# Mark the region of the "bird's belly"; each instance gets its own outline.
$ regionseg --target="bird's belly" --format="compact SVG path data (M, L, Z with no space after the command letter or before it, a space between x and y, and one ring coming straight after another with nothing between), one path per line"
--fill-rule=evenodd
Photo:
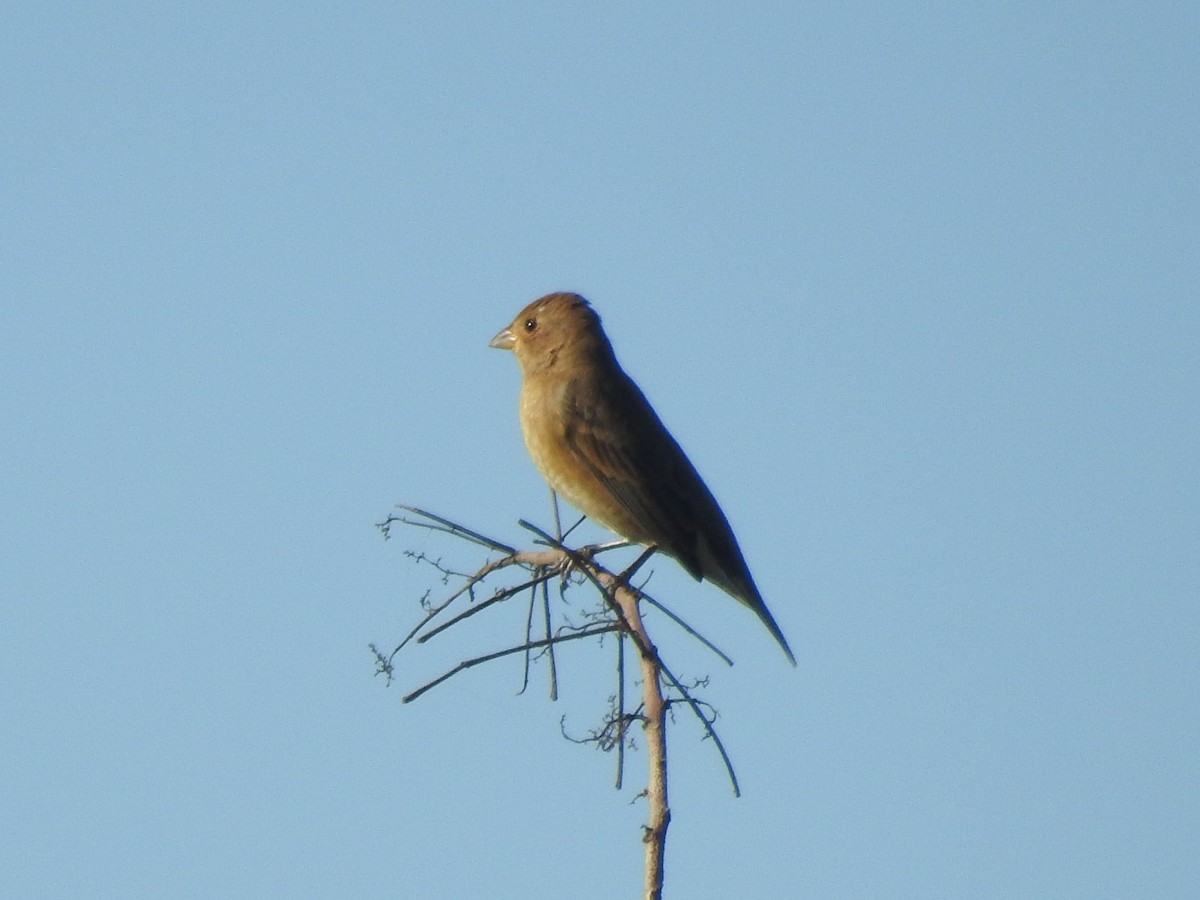
M648 542L650 538L637 524L566 439L566 430L559 416L547 410L545 405L523 396L521 407L522 430L527 449L535 465L554 491L583 514L626 539L637 542Z

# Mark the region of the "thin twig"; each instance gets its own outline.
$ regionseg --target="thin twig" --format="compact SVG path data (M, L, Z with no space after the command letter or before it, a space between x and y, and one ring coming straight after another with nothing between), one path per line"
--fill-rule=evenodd
M400 642L389 657L389 661L418 633L424 628L427 623L437 616L462 595L471 591L478 584L494 571L515 563L515 551L502 558L488 562L469 578L465 584L451 594L445 601L430 608L426 616L412 628Z
M711 651L730 667L734 665L733 659L692 626L659 601L640 588L630 587L636 590L640 598L646 600L649 604L672 620L677 625Z
M625 707L625 634L619 631L617 639L617 680L618 684L617 705L618 722L617 727L617 773L615 786L617 790L622 790L625 750L625 734L626 730Z
M558 698L557 667L555 653L555 644L551 641L547 646L549 669L549 684L550 699L555 702ZM544 635L547 640L552 637L552 622L547 579L541 582L542 603L544 618Z
M537 584L546 580L552 573L540 574L534 578L519 585L499 590L490 598L465 610L452 618L418 637L418 643L424 643L456 624L481 612L493 605L508 599L531 587L536 589Z
M506 556L486 563L444 601L430 608L426 616L412 628L388 657L389 662L421 630L463 594L472 592L477 585L494 572L512 565L520 565L532 569L542 566L553 568L562 564L561 554L536 551L513 551Z
M438 531L442 531L499 552L511 555L517 553L515 549L445 518L418 507L398 503L397 508L407 511L427 519L436 524L432 525L428 522L407 519L403 517L395 517L403 523ZM395 520L389 516L389 521Z
M537 597L536 585L531 588L529 602L527 608L525 626L525 640L527 644L532 640L532 620ZM532 653L528 651L524 654L522 686L517 695L523 694L527 690L529 683L532 658Z
M421 696L429 690L461 672L480 664L509 655L545 646L551 643L559 643L588 638L612 632L617 629L612 624L588 630L554 637L548 640L533 641L463 661L452 669L404 696L402 702L409 703Z
M672 685L680 694L702 724L706 734L714 743L721 757L729 779L734 796L741 797L740 789L736 774L731 760L711 721L702 712L701 703L693 698L690 693L670 671L666 666L660 663L662 671Z

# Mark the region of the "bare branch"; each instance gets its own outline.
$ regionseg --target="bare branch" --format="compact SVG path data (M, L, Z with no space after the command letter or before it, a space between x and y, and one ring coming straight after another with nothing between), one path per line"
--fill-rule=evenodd
M617 643L617 678L618 688L617 703L618 725L617 748L617 771L615 787L620 790L623 784L626 721L625 716L625 637L624 633L619 633Z
M396 521L449 535L501 554L467 575L420 554L409 554L434 566L447 584L452 577L464 579L443 601L433 604L422 598L426 613L387 657L371 644L379 673L392 680L394 656L415 637L420 644L528 589L530 596L525 616L524 639L516 645L460 661L456 666L405 695L402 702L409 703L465 670L520 652L526 655L520 692L527 690L534 653L544 652L548 657L551 700L558 697L557 646L569 642L617 634L617 689L604 724L581 741L617 751L616 787L623 787L625 752L631 722L642 723L651 773L644 794L649 804L644 836L646 851L645 897L662 898L666 833L671 819L667 787L666 720L678 703L687 706L700 722L706 739L711 739L721 758L735 796L741 793L731 759L715 728L716 711L692 693L707 682L682 683L665 664L641 620L640 600L648 603L731 666L731 658L664 605L644 591L648 577L637 587L630 582L657 550L650 545L627 567L616 574L595 561L598 554L626 543L570 548L563 543L582 518L563 534L554 497L554 536L522 519L518 524L534 534L545 550L519 550L428 511L410 506L398 506L410 516L392 516L379 525L386 537ZM604 602L600 608L580 610L583 625L566 620L555 631L550 603L549 581L559 576L559 595L564 598L569 585L590 581ZM626 638L636 647L641 670L642 701L635 711L627 711L626 682ZM517 583L496 588L488 599L476 603L476 589L490 576L515 565L526 573ZM431 624L465 594L470 605L438 624ZM540 599L542 610L542 638L533 639L534 610Z
M430 521L415 520L402 517L391 516L378 526L388 535L391 524L397 521L416 526L444 532L501 553L514 554L515 549L431 512L410 505L398 504L398 508Z
M709 649L731 668L735 662L724 652L708 639L670 609L640 588L631 588L638 592L639 597L664 614L687 633Z
M423 634L418 639L418 643L424 643L436 635L441 633L456 624L485 610L496 603L501 602L526 590L546 581L554 573L544 573L518 585L498 590L492 597L470 608Z
M558 697L557 668L555 653L555 643L551 640L546 647L549 665L550 699L554 702ZM542 580L541 586L545 639L549 640L552 635L552 625L549 593L547 580ZM536 594L536 587L533 592Z
M614 626L603 626L584 631L555 637L548 640L540 640L528 642L463 661L449 671L404 696L401 701L408 704L428 691L459 673L478 665L506 656L555 643L560 643L593 637L616 630Z
M537 597L536 586L530 589L530 598L527 608L524 632L527 645L532 639L532 620ZM524 654L523 666L522 685L517 695L523 694L528 689L532 657L531 651Z

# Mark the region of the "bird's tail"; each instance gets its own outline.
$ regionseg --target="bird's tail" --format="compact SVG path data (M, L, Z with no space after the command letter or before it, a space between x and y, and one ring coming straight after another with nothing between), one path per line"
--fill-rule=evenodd
M735 580L727 578L724 573L705 573L704 577L720 587L730 595L753 610L777 641L794 667L798 664L786 638L770 612L748 572L744 576Z
M785 653L791 664L795 667L797 662L785 636L755 588L755 597L753 602L744 601L753 610L775 638Z

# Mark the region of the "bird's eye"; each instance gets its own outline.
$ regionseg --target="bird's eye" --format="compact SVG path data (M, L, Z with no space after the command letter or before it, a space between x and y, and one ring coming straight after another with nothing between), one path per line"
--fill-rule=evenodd
M527 318L523 324L526 333L531 333L535 331L537 327L537 320L534 318Z

